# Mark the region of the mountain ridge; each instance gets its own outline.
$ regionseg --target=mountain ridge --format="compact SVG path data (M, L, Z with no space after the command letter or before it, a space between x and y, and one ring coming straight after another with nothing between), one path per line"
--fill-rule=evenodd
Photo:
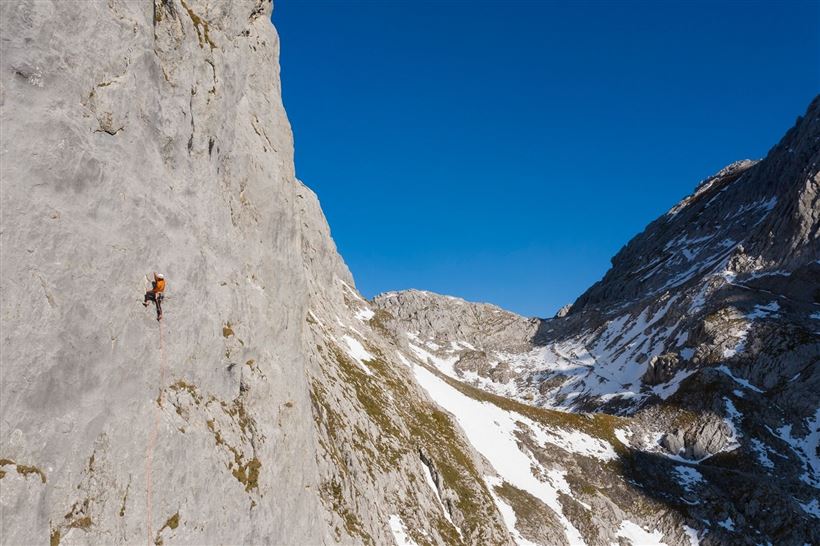
M820 257L817 234L818 163L820 159L820 99L814 99L807 112L762 161L736 161L700 183L691 194L646 227L615 255L612 268L564 313L550 319L528 319L502 310L516 335L511 338L497 335L511 328L500 326L493 316L494 307L416 291L374 297L371 303L390 317L385 320L405 347L451 381L459 381L483 391L537 407L629 417L631 425L624 428L644 437L636 444L622 436L623 443L646 455L696 464L699 472L730 456L754 474L755 465L763 465L765 479L807 500L791 514L799 519L820 517L813 507L820 461L816 452L820 410L816 395L820 357ZM781 469L774 482L771 473L776 466L767 454L771 442L794 442L793 429L804 435L807 449L793 447L798 473ZM785 168L787 182L769 183L772 173ZM743 541L735 529L715 543ZM712 492L731 506L733 494ZM801 544L803 539L779 537L780 542ZM653 487L668 491L669 484L654 483ZM768 397L775 401L777 411L770 410ZM790 236L772 236L773 229ZM648 466L663 466L659 458Z

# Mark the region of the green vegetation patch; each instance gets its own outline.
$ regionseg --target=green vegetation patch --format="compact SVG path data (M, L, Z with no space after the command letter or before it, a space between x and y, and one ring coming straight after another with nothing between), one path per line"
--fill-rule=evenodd
M93 522L90 516L86 515L86 516L81 517L70 522L68 525L69 528L77 528L82 529L86 531L92 526Z
M182 380L178 380L169 388L176 392L186 391L197 405L201 405L204 401L205 406L216 403L238 428L241 438L253 445L252 440L256 433L255 422L248 412L242 395L233 400L230 404L211 395L205 400L196 387ZM236 479L245 487L245 491L249 492L254 489L258 489L260 471L262 464L256 456L247 459L244 453L238 448L228 443L217 425L216 418L206 419L206 426L214 437L215 444L229 451L234 460L228 463L228 468ZM177 413L182 415L181 409L177 406Z
M395 335L392 329L388 325L390 321L394 320L395 317L389 312L378 308L374 310L374 314L368 322L371 327L376 330L388 339L395 339Z
M128 494L130 487L130 482L129 482L124 495L122 499L121 508L120 506L119 515L120 517L124 517L126 509L126 506Z
M46 484L46 477L44 473L38 468L34 466L25 465L21 465L17 464L16 469L17 473L22 475L26 477L31 474L35 474L39 476L42 483Z
M199 47L203 47L207 43L212 49L216 49L216 45L208 34L209 29L208 25L208 21L202 18L193 11L185 0L180 0L183 6L188 13L188 17L190 17L196 31L197 38L199 38Z
M235 453L237 460L237 467L231 472L237 480L245 486L245 491L248 492L258 487L259 471L261 467L261 463L258 458L255 457L246 463L242 464L240 457Z
M232 325L230 321L228 321L222 328L222 334L224 338L228 338L235 335L233 328L232 330Z
M516 527L521 531L524 537L535 542L543 542L546 534L553 534L548 531L556 530L559 535L564 536L563 527L553 511L540 500L529 493L514 486L505 481L502 485L494 487L495 492L510 505L515 513L517 523Z
M245 487L245 491L250 492L254 489L258 489L259 475L262 464L256 456L248 460L242 451L226 441L218 428L214 419L206 420L206 425L214 436L215 444L228 450L233 456L233 460L228 466L233 476ZM228 415L234 417L234 422L238 424L243 438L247 439L250 432L254 425L252 420L248 415L240 399L236 399L233 407L221 402L223 409Z
M350 536L357 536L361 538L364 544L375 545L373 538L365 531L361 521L354 512L348 508L343 495L341 483L335 479L321 483L320 488L321 498L324 502L329 503L331 508L342 520L346 530ZM337 539L341 539L340 533L337 533Z
M161 536L162 532L167 528L173 530L177 528L180 520L179 515L179 510L176 513L169 517L163 525L158 531L154 543L156 546L160 546L163 544L163 540Z
M25 477L31 474L35 474L39 476L44 485L47 481L44 472L36 466L17 464L12 460L7 458L0 458L0 480L8 473L1 467L10 466L14 466L17 473Z
M199 40L200 46L201 48L207 43L212 50L216 48L216 44L212 40L209 35L209 23L197 15L188 5L184 0L180 0L183 6L191 19Z
M195 402L196 404L200 404L203 399L196 386L187 382L183 380L178 380L168 388L173 391L178 392L183 391L187 392Z
M467 536L471 536L483 528L494 510L494 503L485 487L481 476L464 446L455 439L460 437L450 417L442 410L425 404L426 407L410 407L406 415L406 422L409 428L412 440L423 446L440 474L445 486L456 494L455 505L464 518L464 530ZM454 530L451 526L447 525L439 529L445 537Z
M322 365L336 363L335 370L339 372L342 386L351 401L361 408L379 432L376 436L357 425L353 427L332 409L325 387L318 381L311 381L311 396L316 424L327 432L330 446L320 442L341 473L341 479L346 480L349 473L344 455L337 446L352 446L370 466L386 473L393 472L403 456L415 456L421 447L429 454L444 481L445 487L456 496L454 505L464 518L463 530L468 542L487 543L491 538L482 534L489 521L494 521L495 508L489 493L465 445L458 441L460 435L448 414L418 398L407 387L407 378L389 366L381 356L364 362L373 375L368 374L333 344L327 344L322 352L331 356L331 360ZM462 542L453 526L442 517L431 520L440 536L445 538L448 543L457 544ZM349 517L347 507L334 506L334 510L344 519ZM377 348L367 347L371 353L381 355ZM348 531L355 535L356 527L352 522Z
M606 543L605 538L600 536L598 526L593 520L593 513L582 506L577 500L563 492L558 492L559 502L565 515L570 521L579 531L587 543L595 544L598 543Z

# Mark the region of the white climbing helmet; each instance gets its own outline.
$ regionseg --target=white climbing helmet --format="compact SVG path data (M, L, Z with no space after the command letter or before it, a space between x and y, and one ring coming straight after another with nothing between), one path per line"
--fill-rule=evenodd
M157 276L158 279L164 279L164 275L160 273L158 273Z

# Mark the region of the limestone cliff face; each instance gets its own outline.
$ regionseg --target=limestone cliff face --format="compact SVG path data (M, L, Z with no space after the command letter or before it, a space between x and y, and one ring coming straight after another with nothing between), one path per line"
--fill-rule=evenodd
M184 543L319 543L328 532L317 493L318 467L301 339L309 293L302 248L306 230L324 229L315 236L332 248L315 196L294 178L291 132L281 101L278 67L278 37L270 22L271 3L263 1L3 2L2 6L2 264L2 369L0 457L7 460L2 481L2 541L7 544L46 543L50 535L62 543L129 543L162 540ZM139 304L151 270L164 272L169 282L163 323ZM334 272L350 277L339 260ZM20 474L24 467L36 468L38 474Z

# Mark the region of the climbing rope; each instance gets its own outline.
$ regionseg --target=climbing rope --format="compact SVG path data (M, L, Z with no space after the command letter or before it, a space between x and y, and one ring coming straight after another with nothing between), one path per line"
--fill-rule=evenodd
M153 492L152 487L152 477L153 455L158 433L161 409L165 380L166 356L165 351L163 323L159 320L160 376L160 388L156 406L154 410L154 421L153 428L149 436L146 455L146 521L147 541L149 546L155 544L152 540L152 496Z

